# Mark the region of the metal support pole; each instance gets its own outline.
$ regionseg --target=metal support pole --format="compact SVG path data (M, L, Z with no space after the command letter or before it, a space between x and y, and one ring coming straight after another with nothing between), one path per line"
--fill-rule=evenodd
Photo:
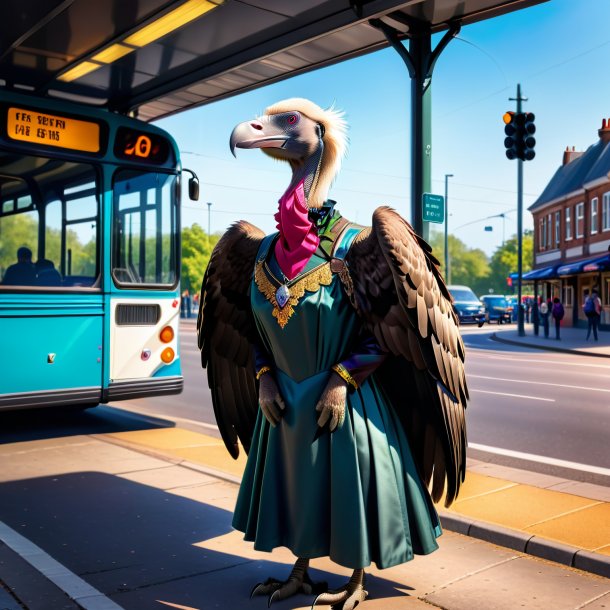
M448 178L453 177L453 174L445 174L445 219L444 246L445 268L444 270L445 280L447 284L451 284L450 277L450 259L449 255L448 234L448 220L449 216L448 205Z
M208 210L208 229L207 233L208 239L208 245L210 245L211 229L211 210L212 202L207 202Z
M423 194L431 190L431 83L434 66L441 53L447 45L460 31L460 24L456 22L451 23L448 30L432 52L431 45L431 29L429 25L397 12L392 17L408 26L409 50L405 49L400 39L401 33L379 19L370 20L370 24L383 32L390 45L397 51L408 69L411 80L411 192L411 223L416 233L428 240L428 223L424 223L422 207Z
M518 263L518 335L522 337L525 336L523 311L522 302L522 280L523 258L522 245L523 223L523 162L519 157L517 160L517 191L518 195L517 210ZM517 113L522 113L522 101L526 101L527 98L522 98L520 84L517 84L517 97L508 99L517 101Z

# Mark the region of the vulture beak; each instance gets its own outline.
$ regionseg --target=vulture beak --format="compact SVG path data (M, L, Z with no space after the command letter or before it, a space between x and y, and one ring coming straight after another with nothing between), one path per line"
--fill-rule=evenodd
M265 116L260 120L255 120L247 121L237 125L232 131L230 139L230 150L235 157L235 148L242 148L246 149L259 148L282 148L289 138L287 134L270 123Z

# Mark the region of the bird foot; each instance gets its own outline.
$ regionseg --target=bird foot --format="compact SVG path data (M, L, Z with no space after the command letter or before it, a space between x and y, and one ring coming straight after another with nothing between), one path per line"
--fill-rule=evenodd
M309 562L308 560L298 559L288 579L283 582L273 578L268 578L265 582L255 585L250 595L251 599L254 595L269 595L268 604L270 608L273 602L286 599L298 593L303 593L307 595L318 594L327 590L327 583L314 583L309 576L307 569Z
M349 582L341 588L323 593L317 596L312 605L312 610L317 604L322 605L330 605L332 610L353 610L361 602L366 600L368 593L364 588L364 573L358 574L356 570Z

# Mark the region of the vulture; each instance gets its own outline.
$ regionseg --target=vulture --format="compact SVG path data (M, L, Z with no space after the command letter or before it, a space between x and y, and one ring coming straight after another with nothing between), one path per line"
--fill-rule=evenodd
M364 569L373 562L382 570L436 550L441 528L433 502L453 503L465 476L466 452L465 410L468 394L464 368L465 352L451 298L430 247L397 212L387 206L375 209L370 228L347 221L328 197L329 188L339 169L346 146L346 122L335 108L324 109L307 99L291 98L272 105L260 117L236 125L230 137L230 150L259 148L270 157L289 163L292 178L277 207L277 232L268 235L244 220L229 227L214 249L203 278L197 327L202 364L206 369L218 427L228 451L236 459L240 442L248 456L232 523L257 550L270 552L279 545L289 548L297 559L286 581L271 578L256 585L251 593L269 595L269 604L299 592L317 595L312 605L329 605L338 610L350 610L367 598ZM346 586L329 592L324 583L313 583L308 575L309 559L325 556L354 572Z

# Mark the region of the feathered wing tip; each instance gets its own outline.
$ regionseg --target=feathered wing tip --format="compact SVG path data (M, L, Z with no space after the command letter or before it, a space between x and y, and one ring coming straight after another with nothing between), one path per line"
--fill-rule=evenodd
M338 173L347 148L347 124L344 118L344 112L335 109L334 105L325 110L313 102L304 98L291 98L276 103L270 106L265 110L265 114L270 115L296 110L324 127L324 151L315 192L310 197L310 206L319 208L326 199L332 182Z

